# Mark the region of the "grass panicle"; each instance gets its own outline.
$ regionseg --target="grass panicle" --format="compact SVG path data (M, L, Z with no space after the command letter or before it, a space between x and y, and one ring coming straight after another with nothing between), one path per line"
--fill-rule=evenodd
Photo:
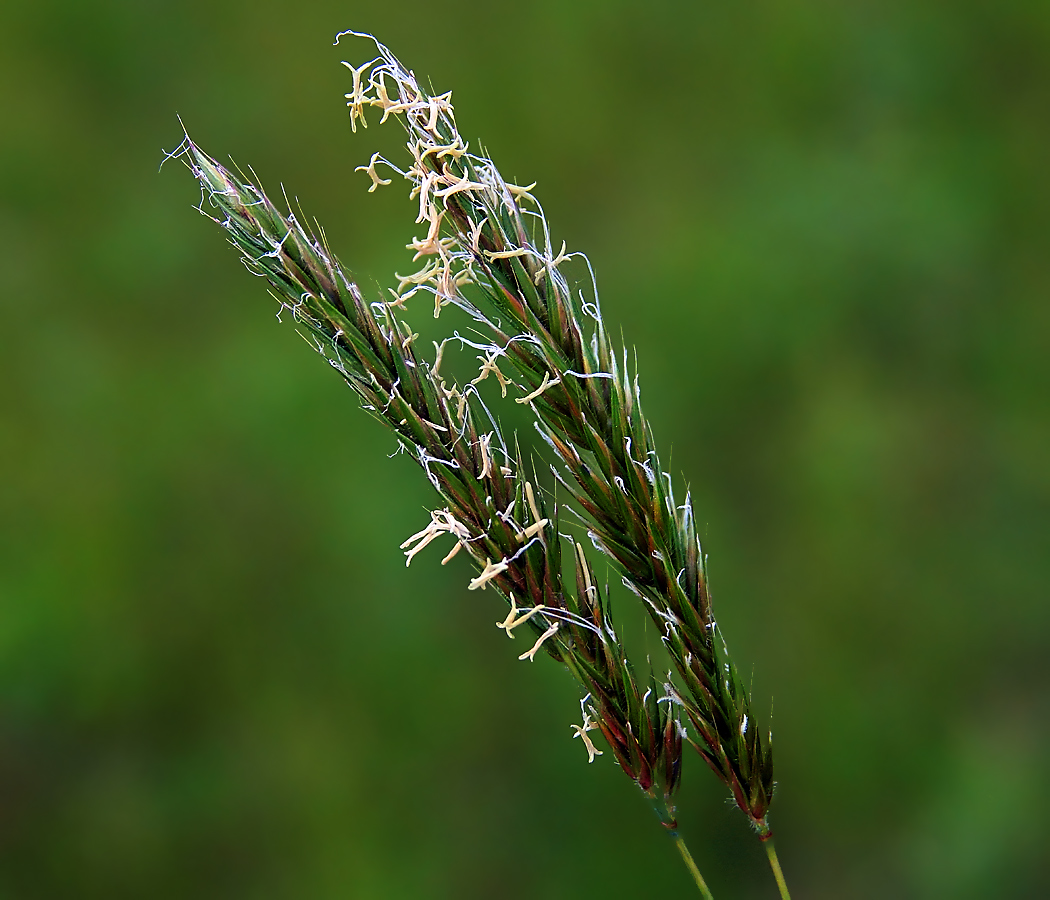
M411 194L420 201L419 222L429 223L428 236L408 246L429 261L401 285L412 285L402 299L424 290L433 294L435 315L451 303L465 310L486 329L491 341L484 349L492 366L504 359L519 377L524 395L515 399L534 410L538 429L570 477L554 469L584 514L593 544L614 562L626 586L645 603L677 670L682 689L667 685L672 702L681 706L701 740L691 743L728 789L764 841L772 835L766 815L774 792L771 734L760 729L750 708L750 697L734 665L713 614L705 564L688 492L678 506L670 474L662 467L643 411L636 365L632 371L624 348L618 353L606 332L594 283L590 300L574 295L561 267L578 254L554 249L546 219L531 189L506 182L490 158L472 153L458 131L450 94L429 95L385 46L376 42L379 53L365 81L360 72L348 100L352 117L364 119L366 106L378 105L404 122L412 164L402 175L412 183ZM462 287L475 284L480 306L463 296ZM375 180L377 157L365 169Z
M369 303L328 247L323 230L306 227L292 211L280 212L258 185L209 158L187 135L177 151L202 186L200 211L222 226L250 271L266 279L283 313L358 395L364 408L394 433L402 449L414 458L442 500L427 526L404 542L406 564L436 539L453 538L443 564L463 550L478 572L467 588L489 589L502 599L506 618L497 624L510 638L518 628L531 634L534 644L518 658L532 661L541 650L567 667L582 687L581 723L570 726L592 762L602 752L589 735L599 731L618 764L648 797L704 897L712 896L677 830L672 798L681 780L683 742L691 745L727 787L766 845L782 896L788 895L772 845L767 813L774 791L771 736L760 729L713 614L706 570L688 491L678 505L672 479L659 462L651 427L643 414L637 369L606 333L592 271L587 295L572 288L565 272L582 254L556 250L533 187L507 183L489 158L472 152L457 130L450 94L429 94L387 48L369 35L342 32L374 41L379 56L352 71L347 103L354 132L373 106L403 122L411 162L403 169L375 153L363 167L373 189L392 183L391 172L408 181L425 234L407 245L420 269L399 279L390 299ZM651 670L639 677L612 625L608 603L576 529L607 557L657 625L675 670L658 682ZM560 505L526 475L517 435L508 440L477 386L491 376L498 383L501 401L524 405L557 464L550 467L571 501ZM430 297L436 319L450 304L470 317L477 341L455 334L439 343L432 362L420 356L407 316L408 300ZM462 385L441 370L442 354L449 339L481 352L478 376ZM578 519L561 524L562 508Z

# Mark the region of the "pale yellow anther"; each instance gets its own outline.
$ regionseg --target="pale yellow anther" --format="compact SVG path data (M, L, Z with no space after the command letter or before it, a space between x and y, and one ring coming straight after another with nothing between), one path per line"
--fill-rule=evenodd
M452 516L448 509L432 511L431 516L432 521L426 528L410 537L401 546L402 550L414 543L417 545L406 551L406 568L410 563L415 555L443 534L448 533L454 535L460 542L469 539L470 535L466 527Z
M457 406L456 411L456 417L462 426L464 420L464 416L466 409L466 398L458 389L454 384L452 387L446 387L442 378L440 385L445 397L446 402L456 401Z
M549 377L549 373L545 373L542 382L534 391L522 398L517 398L515 402L521 404L527 404L531 402L542 394L548 389L560 384L560 379L556 378L552 380Z
M452 270L453 260L447 257L436 282L434 318L439 318L441 308L451 302L457 295L458 280Z
M376 89L376 98L371 101L371 105L383 108L383 117L380 124L382 124L386 121L388 107L396 105L396 101L390 99L387 92L385 82L385 77L380 77L378 81L375 85Z
M412 292L404 295L399 294L393 288L387 288L387 291L394 297L394 301L386 301L386 306L389 308L396 308L405 309L405 301L410 297Z
M387 185L391 183L391 179L382 179L377 173L375 169L376 162L381 159L381 155L377 152L372 155L370 162L367 166L362 166L356 167L354 171L363 171L367 173L373 182L368 192L373 192L379 185Z
M516 539L523 543L540 533L549 522L549 519L541 519L516 534Z
M457 160L467 153L467 147L462 144L460 136L456 133L451 142L445 146L431 141L425 145L421 142L417 142L422 152L414 153L418 161L422 161L427 155L434 155L436 159L450 158Z
M425 160L426 155L430 152L429 149L425 149L423 141L417 140L407 145L410 152L412 153L414 162L408 174L422 177L428 170ZM418 187L410 194L410 199L414 197ZM436 145L427 145L428 148Z
M479 448L482 459L482 469L478 476L478 480L483 479L490 473L492 467L489 446L492 437L492 433L480 437L478 443Z
M381 78L376 85L377 97L371 100L371 105L381 107L384 112L379 124L383 124L392 113L396 114L404 111L408 109L409 105L391 99L388 95L385 84L385 78Z
M436 353L435 361L432 367L431 372L432 377L437 378L443 357L443 352L446 344L450 338L446 338L439 344L435 341L431 341L434 345Z
M457 160L467 153L467 146L462 144L460 136L456 134L453 140L450 144L442 146L435 146L434 149L437 153L438 158L450 157Z
M535 498L533 487L530 482L526 481L524 487L528 505L535 521L540 521L542 517L541 516Z
M347 105L350 109L350 116L352 129L356 134L356 118L360 118L363 126L367 128L367 121L364 115L364 104L372 104L372 99L365 95L363 88L361 75L376 61L372 60L358 68L353 67L350 63L343 61L343 65L347 67L352 73L352 92L345 96L348 101Z
M458 272L455 277L455 286L459 287L463 285L474 281L474 274L471 266L473 261L470 259L465 267Z
M407 113L411 116L418 118L425 116L429 107L426 97L418 96L414 99L410 99L406 101Z
M536 614L544 610L546 607L542 605L538 605L519 617L517 614L518 610L515 601L513 593L510 593L511 609L507 617L502 623L496 622L497 627L506 631L508 638L514 639L513 629L527 621Z
M593 585L591 581L589 568L587 564L582 545L577 541L575 547L577 555L579 568L582 570L585 584L585 595L588 603L594 603L596 599Z
M518 658L521 660L529 659L533 663L535 655L545 641L556 633L559 629L559 623L555 622L542 634L531 649L525 653L521 654Z
M408 336L401 342L402 350L406 351L413 341L419 337L419 333L413 333Z
M451 96L451 92L444 93L446 94L428 98L429 112L429 120L426 129L437 137L437 122L438 116L441 111L451 112L453 108L450 102Z
M536 187L536 182L526 186L521 186L514 184L506 183L506 188L515 200L520 203L525 197L535 203L535 198L531 195L530 191Z
M566 242L563 241L561 249L558 255L553 259L541 266L533 281L538 285L541 281L548 270L552 271L557 268L560 264L568 259L566 252Z
M433 220L434 216L433 209L429 195L432 188L437 179L437 173L427 171L418 185L419 199L420 204L419 209L419 213L416 220L417 224L429 219Z
M487 559L485 567L481 573L468 584L468 590L475 590L479 588L485 589L488 582L509 568L508 563L503 560L493 563Z
M485 190L487 186L481 183L470 181L469 174L465 172L461 178L453 183L448 187L441 190L434 190L434 196L444 199L456 193L467 191L472 191Z
M470 229L471 247L476 254L480 253L479 243L483 227L485 223L484 217L476 224L468 218L470 225Z
M490 260L503 259L526 256L535 252L525 247L521 247L513 250L505 251L486 251L485 254Z
M483 361L478 376L470 383L476 385L487 378L489 374L493 374L496 378L500 385L502 398L507 396L507 387L513 383L501 372L495 361L501 353L497 350L491 353L488 357L477 357Z
M462 542L457 542L452 549L441 561L441 565L447 564L450 560L454 558L463 546Z
M397 290L397 295L401 295L407 285L420 285L432 281L438 269L438 264L436 260L430 260L421 270L406 276L402 276L395 272L395 277L399 282Z
M448 249L455 243L455 239L451 237L445 238L439 238L441 221L445 213L442 211L430 219L430 225L426 237L422 240L414 237L411 243L406 245L406 249L415 250L413 261L428 255L438 255L444 258Z
M603 755L603 751L597 749L587 734L588 731L596 729L598 726L592 722L585 716L584 726L572 724L571 728L575 733L572 738L581 737L588 753L588 763L593 763L595 756Z

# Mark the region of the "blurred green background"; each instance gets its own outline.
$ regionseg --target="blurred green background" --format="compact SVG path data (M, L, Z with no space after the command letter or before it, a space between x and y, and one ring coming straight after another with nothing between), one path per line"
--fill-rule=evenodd
M181 138L176 112L206 151L253 165L273 194L282 182L324 225L338 253L376 292L409 263L403 246L418 230L402 184L369 196L357 165L401 140L396 125L351 134L342 98L350 79L339 59L366 60L364 43L331 44L340 28L370 29L437 90L453 89L461 131L484 144L507 177L535 181L556 236L593 258L608 324L638 350L646 399L663 454L692 482L722 628L764 714L774 700L779 794L772 811L782 862L797 898L1050 897L1048 853L1050 616L1050 7L1040 2L627 2L423 3L7 0L0 8L0 719L0 898L548 898L692 896L691 882L643 801L606 755L590 767L568 727L578 716L576 687L549 659L527 667L494 627L495 599L467 592L464 560L442 569L431 551L406 570L397 544L426 523L431 488L326 367L297 338L215 227L192 210L199 193L181 164L157 165ZM679 809L685 835L718 897L774 897L762 851L701 761L689 756Z

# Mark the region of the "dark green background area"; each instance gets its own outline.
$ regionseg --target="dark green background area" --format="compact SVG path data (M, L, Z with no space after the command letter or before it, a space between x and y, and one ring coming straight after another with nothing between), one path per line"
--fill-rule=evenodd
M1048 897L1050 605L1050 10L1044 2L468 3L6 1L0 12L0 807L0 898L555 898L692 896L690 880L642 799L606 754L589 767L568 726L579 718L575 685L549 658L528 666L492 623L503 614L493 596L465 591L469 568L430 549L406 571L398 544L426 523L430 486L299 339L214 226L192 210L199 193L180 163L156 167L181 136L176 112L205 150L253 166L273 194L282 182L323 224L338 254L376 294L411 263L403 246L419 229L402 183L370 195L356 166L402 139L396 125L351 133L342 97L350 80L339 59L368 59L364 43L330 44L340 28L373 30L422 78L453 94L463 135L483 143L507 177L537 184L556 239L592 256L608 325L638 351L645 399L665 458L692 483L720 622L764 716L772 698L779 791L771 813L785 870L797 898ZM688 756L679 810L684 832L717 898L775 897L761 849L699 758Z

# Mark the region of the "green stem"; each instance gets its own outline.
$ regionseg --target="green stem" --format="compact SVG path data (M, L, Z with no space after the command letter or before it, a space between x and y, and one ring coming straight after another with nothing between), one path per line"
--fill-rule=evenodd
M661 795L656 788L645 792L668 835L672 838L684 861L705 900L713 900L713 896L678 830L674 810L667 795Z
M676 832L671 832L676 845L686 865L693 877L705 900L713 900L713 896L706 884L682 837Z
M773 842L771 837L763 841L765 846L770 865L778 886L782 900L790 900L790 895L778 859Z

